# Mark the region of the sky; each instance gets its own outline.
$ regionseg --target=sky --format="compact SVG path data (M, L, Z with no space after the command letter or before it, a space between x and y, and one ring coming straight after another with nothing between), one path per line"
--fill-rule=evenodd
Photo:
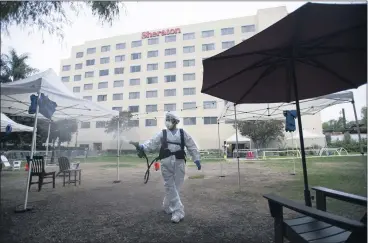
M258 9L282 6L286 6L289 13L293 11L305 3L301 1L293 2L265 2L261 1L257 2L211 2L129 2L125 3L126 11L122 11L119 19L114 21L112 26L107 24L101 25L88 9L75 16L72 11L67 9L67 13L72 24L64 27L64 40L60 40L56 36L52 36L47 33L41 33L36 29L29 35L29 30L25 30L13 25L9 30L10 36L1 34L2 40L1 53L7 52L10 48L14 48L19 53L28 53L30 56L29 64L33 67L37 68L42 71L52 67L58 74L60 70L60 60L70 56L71 46L80 45L87 41L92 40L162 28L184 25L251 15L255 15ZM331 119L337 119L343 107L344 108L347 120L354 120L354 114L351 104L341 104L326 109L321 112L322 121L327 121ZM358 114L360 118L360 108L367 103L366 96L367 84L357 89L353 90Z

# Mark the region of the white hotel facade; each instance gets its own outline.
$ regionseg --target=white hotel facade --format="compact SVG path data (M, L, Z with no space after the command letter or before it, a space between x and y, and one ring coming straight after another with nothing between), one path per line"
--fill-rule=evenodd
M176 111L181 117L181 126L192 135L201 149L218 149L217 128L217 118L224 107L224 101L200 92L202 85L202 60L221 52L241 42L266 28L287 15L286 7L273 8L258 10L256 15L183 26L170 27L164 30L156 30L90 41L86 42L82 45L72 47L70 58L61 60L61 67L60 76L67 87L81 97L91 100L111 109L120 110L130 110L134 115L133 128L123 134L125 138L141 142L152 137L156 133L164 128L164 111ZM88 146L91 150L102 149L116 149L116 139L104 132L104 121L100 120L80 124L78 135L71 144L77 143L77 146ZM221 143L236 132L231 124L220 124L220 131ZM322 130L320 115L318 114L312 117L302 118L309 120L305 124L318 131ZM128 144L123 144L123 149L131 149Z

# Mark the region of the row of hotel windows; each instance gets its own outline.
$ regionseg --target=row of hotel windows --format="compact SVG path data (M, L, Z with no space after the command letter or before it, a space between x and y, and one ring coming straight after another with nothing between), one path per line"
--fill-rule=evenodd
M184 60L183 63L183 67L191 67L195 66L195 59L191 59L189 60ZM164 67L165 69L169 69L176 68L176 61L172 61L170 62L165 62ZM151 64L147 64L147 71L154 71L158 70L158 63L155 63ZM130 72L133 73L141 72L141 65L134 65L130 67ZM119 75L124 74L124 67L117 67L119 68L114 68L114 75ZM108 76L110 72L109 73L109 69L102 69L104 70L99 70L99 76L101 77ZM96 75L94 75L94 71L87 71L89 72L85 72L84 77L87 78L92 78ZM82 79L82 75L74 75L74 81L79 81ZM63 76L62 79L63 82L68 82L70 81L70 77L68 76Z
M183 74L183 81L192 81L196 79L195 73L185 73L187 74ZM177 75L167 75L165 76L164 77L164 81L165 83L169 83L176 82L177 81L176 76ZM158 82L158 77L147 77L146 79L146 83L149 84L157 84ZM124 80L115 80L113 83L113 88L125 87L124 86ZM137 79L130 79L129 81L129 85L131 86L135 86L140 85L141 82L139 78L135 78ZM108 81L103 81L98 83L98 89L103 89L108 88ZM84 90L92 90L93 88L93 83L88 83L83 86ZM73 88L73 92L80 92L81 88L77 86ZM74 80L77 81L81 81L79 80Z
M211 51L215 50L215 43L211 43L209 44L203 44L202 47L202 51ZM235 46L235 41L228 41L226 42L222 42L222 49L228 49L234 46ZM182 48L184 54L194 53L195 51L195 46L186 46ZM169 49L165 49L165 56L172 56L177 54L177 49L175 48L167 48ZM160 56L159 55L159 51L157 50L147 51L147 58L151 58ZM140 53L131 53L130 58L132 60L137 60L142 59L142 53L138 52ZM115 63L117 63L122 62L126 60L125 55L117 55L114 57ZM110 62L110 57L101 57L100 60L100 64L109 64ZM96 64L95 59L88 59L90 60L86 60L86 66L92 66ZM75 70L79 70L83 68L83 63L77 63L74 67ZM71 69L71 65L65 65L62 67L62 71L70 71Z
M241 27L241 32L244 33L255 32L255 25L246 25ZM232 27L228 28L222 28L221 31L221 35L232 35L235 33L235 29ZM205 31L202 31L201 34L202 38L214 37L215 35L215 31L213 30L209 30ZM195 32L190 32L192 33L184 33L183 36L183 40L192 40L196 38L195 36ZM159 37L154 37L156 38L151 38L147 40L147 44L150 45L155 45L159 44ZM165 41L166 43L175 42L177 38L176 39L177 35L167 35L169 36L165 36ZM143 41L142 40L138 40L136 41L132 41L131 44L131 48L134 48L139 47L143 45ZM115 49L118 50L126 49L126 43L118 43L115 45ZM101 46L101 52L109 52L111 49L111 45L104 45L106 46ZM86 54L92 54L96 53L96 47L91 47L93 48L87 48ZM77 52L76 54L76 58L81 58L84 56L84 52Z
M197 118L195 117L184 117L183 120L183 125L197 125ZM210 125L217 124L217 117L203 117L203 124L206 125ZM145 126L148 127L157 126L157 120L155 119L145 119ZM128 125L131 127L139 127L139 120L130 120ZM96 124L96 128L105 128L106 126L106 121L97 121ZM86 129L91 128L91 122L82 122L81 125L81 129Z
M185 96L196 95L196 88L183 88L183 95ZM165 89L164 92L164 97L173 97L177 95L176 89ZM150 91L146 91L146 98L158 98L158 91L156 90L152 90ZM129 98L130 100L135 99L140 99L140 92L129 92ZM123 100L123 93L114 93L112 97L112 100L116 101L117 100ZM100 102L107 101L107 94L102 94L104 95L98 95L97 97L97 101ZM80 87L74 87L73 90L74 93L79 93L80 91ZM92 96L83 96L83 100L84 99L92 101Z
M183 102L182 110L194 110L198 108L196 102ZM217 101L204 101L203 104L203 109L217 109ZM177 107L175 103L167 103L169 104L164 104L164 110L165 112L172 111L177 111ZM156 112L158 111L157 106L158 105L146 105L146 113L152 112ZM139 107L138 105L128 106L128 110L132 113L139 113ZM121 111L123 111L123 107L112 107L112 110Z

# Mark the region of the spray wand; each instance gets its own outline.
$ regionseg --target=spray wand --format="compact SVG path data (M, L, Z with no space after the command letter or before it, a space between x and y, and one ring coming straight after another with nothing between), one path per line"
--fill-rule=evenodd
M153 163L157 162L159 159L159 157L156 158L149 163L148 158L143 149L139 144L140 143L131 141L128 143L134 146L135 146L137 153L138 157L141 158L145 158L146 160L147 165L147 169L144 178L144 184L148 184L147 183L149 179L150 173L150 167L151 167Z

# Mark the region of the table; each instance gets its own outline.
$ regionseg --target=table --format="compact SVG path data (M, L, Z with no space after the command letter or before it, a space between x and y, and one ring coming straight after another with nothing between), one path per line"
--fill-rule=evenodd
M83 170L79 169L71 169L63 171L63 185L65 188L65 182L66 184L65 177L65 173L68 172L69 176L68 180L68 184L73 183L74 183L76 187L78 181L80 186L81 182L81 171ZM74 180L71 180L71 175L74 171ZM79 174L78 178L79 178L77 181L77 174Z

